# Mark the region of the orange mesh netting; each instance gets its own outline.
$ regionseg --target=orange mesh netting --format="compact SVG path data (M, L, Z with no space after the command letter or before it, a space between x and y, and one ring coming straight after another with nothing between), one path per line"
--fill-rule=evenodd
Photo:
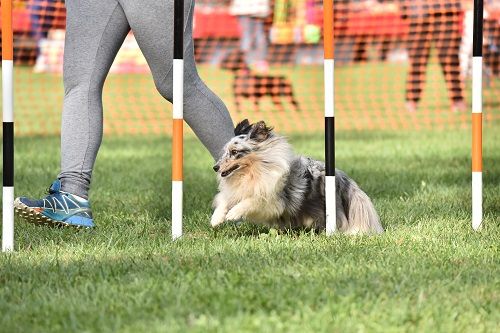
M334 0L336 89L335 93L336 127L341 130L396 130L443 129L470 127L472 32L472 1L448 0L351 1ZM194 15L195 55L201 77L226 103L235 121L243 118L264 119L281 131L290 133L323 131L323 81L322 0L262 0L256 1L234 0L198 0ZM16 135L52 135L60 132L60 117L63 101L62 65L64 46L65 8L62 0L15 0L13 7L15 78ZM157 93L146 62L130 33L116 58L104 87L104 130L106 134L171 134L171 106ZM500 1L489 1L486 5L484 41L484 120L486 124L500 120L500 108L496 95L500 81Z

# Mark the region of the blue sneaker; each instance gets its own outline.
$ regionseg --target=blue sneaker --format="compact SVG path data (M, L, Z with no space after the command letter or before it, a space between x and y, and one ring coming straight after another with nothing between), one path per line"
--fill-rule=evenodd
M69 193L61 191L61 184L59 180L53 182L48 191L49 195L42 199L38 200L33 200L23 197L17 198L14 203L15 210L17 215L29 222L36 224L44 224L56 226L71 226L79 228L91 228L95 227L89 201Z

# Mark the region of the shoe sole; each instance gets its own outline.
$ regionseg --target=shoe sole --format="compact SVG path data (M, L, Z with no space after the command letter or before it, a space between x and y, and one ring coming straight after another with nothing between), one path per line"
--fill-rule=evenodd
M14 202L14 206L16 214L24 220L30 223L37 225L41 225L54 227L61 228L68 227L78 229L92 229L92 227L81 226L77 225L70 224L65 222L52 219L31 208L23 203L17 198Z

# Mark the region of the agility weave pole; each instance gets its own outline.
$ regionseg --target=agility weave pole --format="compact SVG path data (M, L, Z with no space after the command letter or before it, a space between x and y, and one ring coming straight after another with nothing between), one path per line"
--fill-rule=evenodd
M324 26L324 97L325 103L324 107L325 119L325 166L326 170L325 183L326 235L332 235L336 230L336 196L335 173L335 138L334 103L334 15L333 0L323 0Z
M3 195L2 200L3 204L2 211L2 252L10 251L14 250L14 99L12 83L13 79L14 63L13 32L12 29L12 0L2 0L2 85L3 119Z
M3 97L2 101L3 115L3 195L2 199L3 203L2 230L2 251L13 251L14 245L14 134L13 111L13 39L12 16L12 0L2 0L1 4L2 26L2 85Z
M174 48L173 71L173 125L172 148L172 239L174 240L182 236L183 196L183 92L184 70L183 54L184 20L184 0L174 0Z
M475 231L481 227L483 211L482 203L483 199L482 170L482 73L483 61L482 57L483 37L483 0L474 0L474 13L473 36L473 49L472 106L472 226Z

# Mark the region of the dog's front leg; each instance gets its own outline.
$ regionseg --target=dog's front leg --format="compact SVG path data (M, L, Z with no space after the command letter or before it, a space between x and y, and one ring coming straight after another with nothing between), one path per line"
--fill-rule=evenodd
M226 219L226 215L229 209L228 206L227 202L219 195L217 195L214 201L215 207L215 209L211 218L211 223L212 227L215 227L223 223Z
M245 199L237 204L228 211L226 215L226 220L231 221L237 221L242 219L246 217L248 213L252 208L252 207L256 207L256 205L253 199Z

